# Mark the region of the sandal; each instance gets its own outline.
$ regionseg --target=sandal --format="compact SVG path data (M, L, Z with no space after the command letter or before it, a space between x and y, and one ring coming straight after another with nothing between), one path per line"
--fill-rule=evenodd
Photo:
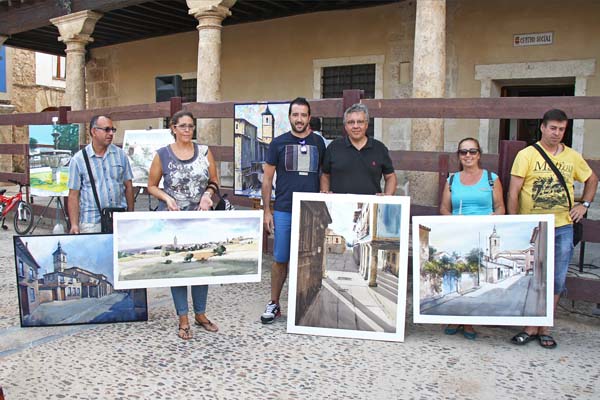
M511 342L517 345L524 345L537 338L539 336L537 335L530 335L526 332L524 331L519 333L512 338L511 337Z
M462 325L458 325L454 326L449 325L444 329L444 333L447 335L455 335L460 329L461 331L463 327Z
M217 332L218 330L218 326L207 319L204 323L204 321L200 321L197 319L195 319L195 325L202 327L204 329L209 332Z
M539 343L543 348L552 349L556 348L558 343L554 340L552 336L548 335L539 335L538 338Z
M469 331L465 330L463 326L463 335L466 339L471 340L475 340L477 336L477 332L473 331L475 330ZM471 329L473 329L472 327Z
M188 340L192 338L192 335L190 327L191 326L183 327L180 325L178 329L178 337L183 340Z

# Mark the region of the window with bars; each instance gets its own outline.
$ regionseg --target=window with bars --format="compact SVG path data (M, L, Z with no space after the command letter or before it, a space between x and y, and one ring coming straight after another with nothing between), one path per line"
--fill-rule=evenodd
M355 89L364 90L364 98L371 99L375 97L375 76L376 64L361 64L357 65L323 67L321 80L322 98L342 98L344 90ZM343 118L323 118L322 125L322 132L325 137L329 139L333 139L340 137L344 134ZM374 136L374 127L373 118L370 118L369 125L367 132L367 136Z

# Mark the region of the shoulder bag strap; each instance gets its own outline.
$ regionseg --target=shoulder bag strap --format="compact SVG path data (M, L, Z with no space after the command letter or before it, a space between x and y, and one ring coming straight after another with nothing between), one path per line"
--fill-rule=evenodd
M94 178L92 172L89 160L87 153L86 148L85 148L81 150L83 154L83 156L86 166L90 181L93 193L98 210L102 215L102 210L100 204L99 198L97 192Z
M563 176L560 172L556 166L544 151L540 147L536 142L532 146L540 153L557 177L563 188L567 194L567 198L569 203L569 209L573 208L572 207L572 203L570 198L570 194Z

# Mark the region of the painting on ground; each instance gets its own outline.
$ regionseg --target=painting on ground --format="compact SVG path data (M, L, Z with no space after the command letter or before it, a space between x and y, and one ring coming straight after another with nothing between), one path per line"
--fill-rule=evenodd
M551 326L553 322L554 242L554 219L552 215L492 215L488 216L432 216L412 217L414 322L420 323Z
M22 327L143 321L147 320L147 309L146 290L116 290L114 286L112 248L113 250L112 234L81 234L70 235L14 236L14 243L17 283L21 322Z
M289 108L289 103L253 103L249 104L235 104L234 129L234 194L256 198L261 198L261 188L263 177L263 167L265 162L268 146L274 138L291 130L288 117ZM273 190L272 195L274 199L275 190Z
M79 125L75 124L65 125L29 125L29 143L30 185L31 195L48 197L57 196L67 196L68 192L69 164L71 158L79 149Z
M134 187L147 187L150 166L157 150L174 142L174 140L169 129L150 129L148 130L126 130L124 134L123 149L129 160L133 174L133 178L132 182Z
M409 197L309 193L293 193L292 230L287 331L294 333L394 341L404 341L408 251Z
M114 264L115 286L119 288L142 288L250 282L259 282L261 275L262 243L262 223L263 213L259 210L242 211L196 211L115 213L114 226Z

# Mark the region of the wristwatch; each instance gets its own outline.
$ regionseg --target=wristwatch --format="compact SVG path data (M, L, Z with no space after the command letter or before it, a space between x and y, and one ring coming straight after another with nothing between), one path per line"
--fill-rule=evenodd
M584 207L589 209L591 205L591 203L587 201L584 201L581 203Z

